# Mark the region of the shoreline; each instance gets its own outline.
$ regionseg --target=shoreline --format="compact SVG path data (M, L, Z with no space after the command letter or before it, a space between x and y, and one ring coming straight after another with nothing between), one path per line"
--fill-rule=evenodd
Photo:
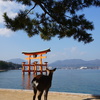
M48 96L48 100L96 100L96 99L100 100L100 95L85 94L81 93L73 93L61 92L57 92L49 91ZM1 89L0 87L0 100L32 100L33 94L33 90L29 90L15 89ZM44 100L44 97L43 99L44 96L42 96L42 100Z
M74 94L78 95L76 94L83 95L91 95L93 94L80 93L67 92L61 92L53 91L49 91L49 93L53 93L62 94ZM33 90L21 89L14 89L4 88L0 88L0 92L1 90L6 91L24 91L29 92L33 92Z
M0 72L5 72L7 70L0 70Z

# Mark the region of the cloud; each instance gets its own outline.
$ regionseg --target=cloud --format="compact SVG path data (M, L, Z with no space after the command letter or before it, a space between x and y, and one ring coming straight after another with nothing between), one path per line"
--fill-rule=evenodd
M7 12L7 15L12 18L13 18L18 14L16 13L20 10L18 9L23 10L25 9L25 6L17 3L13 1L14 2L8 1L4 1L0 0L0 36L4 36L8 37L11 36L13 32L11 30L4 28L4 24L6 23L4 23L3 14L5 12Z
M86 54L86 52L80 50L78 47L74 46L75 47L70 48L70 53L75 56L78 57Z
M70 48L71 53L76 53L78 51L77 47L74 47Z
M61 49L63 50L61 51L57 52L59 51L53 52L52 51L49 55L48 53L48 59L47 57L48 61L53 62L59 60L72 59L81 59L79 58L83 59L86 55L87 53L76 46L73 46L73 47Z
M4 28L0 28L0 36L10 37L13 33L10 29Z

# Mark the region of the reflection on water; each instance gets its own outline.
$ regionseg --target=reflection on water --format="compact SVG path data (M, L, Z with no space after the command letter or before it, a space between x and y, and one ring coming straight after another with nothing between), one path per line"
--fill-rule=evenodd
M32 72L29 76L28 73L22 74L22 71L20 70L10 70L5 72L0 72L0 88L16 89L32 89L32 85L31 82L34 76L35 76ZM41 73L36 73L39 74Z
M50 89L50 91L65 92L83 93L94 94L99 94L100 96L100 70L59 70L55 71L55 72L53 76L52 85ZM26 72L23 76L21 70L10 70L5 72L0 72L0 88L17 89L32 89L32 87L31 82L34 76L32 72L29 76Z
M32 85L31 82L34 76L35 75L29 74L31 75L27 74L23 74L22 77L22 85L23 89L32 89Z
M23 74L22 75L22 85L23 89L32 89L32 85L31 82L34 77L35 76L37 76L33 73L34 74L31 73L30 75L27 73ZM44 71L43 75L47 74L45 73ZM40 73L37 73L38 76Z

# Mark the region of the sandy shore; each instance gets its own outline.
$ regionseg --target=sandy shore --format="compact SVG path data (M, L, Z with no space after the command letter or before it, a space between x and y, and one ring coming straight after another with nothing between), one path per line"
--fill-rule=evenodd
M0 100L32 100L33 92L32 90L21 90L7 89L0 89ZM88 94L83 94L69 93L54 92L49 92L48 99L49 100L100 100L100 96L95 96ZM42 100L44 100L43 96L42 95Z

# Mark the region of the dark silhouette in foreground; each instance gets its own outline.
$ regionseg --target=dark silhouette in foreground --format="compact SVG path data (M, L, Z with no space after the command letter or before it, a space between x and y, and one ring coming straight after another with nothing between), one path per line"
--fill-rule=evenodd
M51 88L52 80L53 72L57 69L55 68L52 70L46 69L48 72L49 73L48 76L44 75L38 75L35 77L34 78L32 81L33 89L34 93L33 98L33 100L35 100L37 92L38 90L38 100L41 100L41 97L44 91L44 100L47 100L48 93L50 86Z

